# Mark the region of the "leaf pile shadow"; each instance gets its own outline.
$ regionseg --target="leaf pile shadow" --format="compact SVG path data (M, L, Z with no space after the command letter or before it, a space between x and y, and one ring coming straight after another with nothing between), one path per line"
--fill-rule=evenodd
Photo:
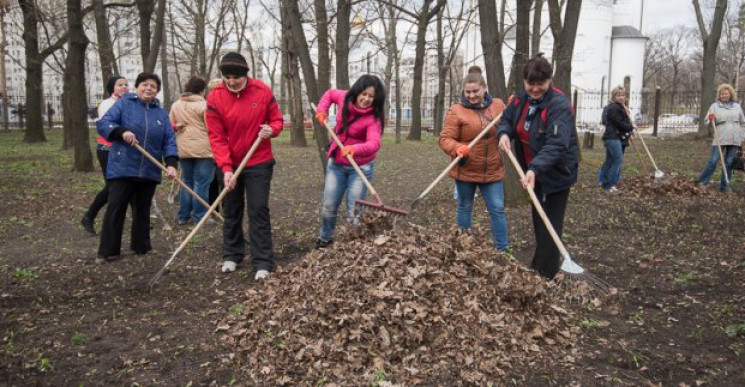
M695 181L676 174L670 174L658 180L651 176L636 176L624 180L623 185L624 190L637 196L647 196L651 195L658 196L694 197L715 195L717 193L705 186L701 186Z
M225 331L225 340L235 351L229 355L251 383L262 384L335 383L368 384L383 373L387 382L406 384L483 384L523 373L526 364L563 364L574 363L579 330L575 315L570 312L567 288L559 283L546 281L518 262L496 252L490 243L477 243L473 236L433 230L410 224L402 224L395 228L383 226L389 219L366 220L358 230L341 237L331 248L313 251L296 264L282 267L261 285L245 292L244 313L229 316L218 324L217 331Z

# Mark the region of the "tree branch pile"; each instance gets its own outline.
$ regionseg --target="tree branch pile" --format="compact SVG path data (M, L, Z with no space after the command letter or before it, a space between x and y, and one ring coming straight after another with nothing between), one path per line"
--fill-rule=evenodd
M360 227L364 231L344 236L328 249L312 251L300 262L279 268L270 278L248 290L240 313L234 313L218 323L217 331L223 331L228 344L236 350L228 355L251 384L335 383L361 385L383 380L398 384L483 384L523 373L525 365L552 364L558 368L574 362L579 330L576 316L569 311L566 288L555 282L547 282L518 262L496 252L490 242L477 243L473 236L409 225L393 230L365 232L370 224L380 227L379 218Z

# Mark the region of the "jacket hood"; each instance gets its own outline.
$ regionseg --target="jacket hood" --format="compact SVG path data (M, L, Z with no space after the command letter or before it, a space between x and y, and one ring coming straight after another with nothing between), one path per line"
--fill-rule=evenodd
M200 96L202 95L196 94L186 93L180 97L180 100L184 102L201 102L205 101L204 97Z

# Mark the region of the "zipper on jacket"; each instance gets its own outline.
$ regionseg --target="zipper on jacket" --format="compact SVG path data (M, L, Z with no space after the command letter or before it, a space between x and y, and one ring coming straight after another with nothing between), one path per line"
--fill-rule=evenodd
M150 109L148 103L145 103L145 135L143 141L143 147L146 151L147 149L147 143L149 132L149 113ZM145 155L141 155L141 160L139 173L139 177L144 177L143 170L144 163L145 159Z

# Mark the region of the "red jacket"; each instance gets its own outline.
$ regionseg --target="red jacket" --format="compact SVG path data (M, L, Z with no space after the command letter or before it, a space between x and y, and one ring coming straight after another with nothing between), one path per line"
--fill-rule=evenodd
M217 86L209 93L205 115L209 136L210 144L217 166L224 172L231 172L236 169L258 136L260 125L267 124L272 128L274 133L272 137L278 136L283 129L283 119L276 100L268 86L258 80L248 78L245 88L237 94L232 92L222 83ZM250 166L273 160L271 141L265 139L260 144L246 165Z

